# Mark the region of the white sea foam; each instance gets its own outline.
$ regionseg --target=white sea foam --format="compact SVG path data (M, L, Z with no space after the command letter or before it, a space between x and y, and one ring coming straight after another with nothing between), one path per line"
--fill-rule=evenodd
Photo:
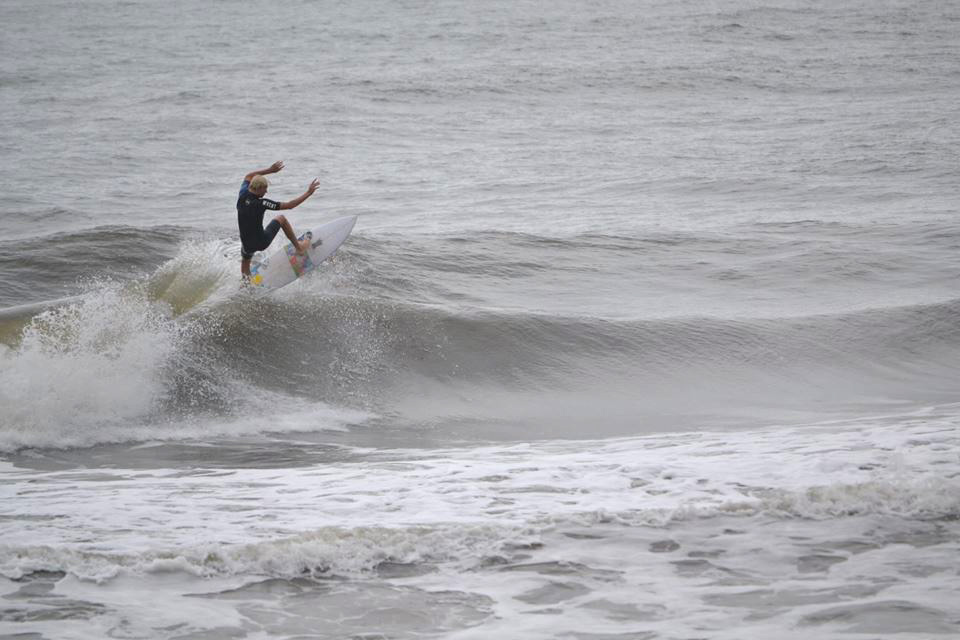
M0 575L9 580L54 580L61 595L110 605L98 623L142 625L147 636L158 610L174 611L188 594L207 593L212 606L225 607L217 619L235 628L251 615L244 591L257 603L257 621L278 636L304 611L342 608L341 600L382 588L374 607L390 608L395 589L415 589L410 606L440 592L443 602L477 597L493 606L467 607L469 620L486 620L480 629L459 631L464 639L500 634L552 638L560 632L695 634L705 623L719 639L778 633L790 638L809 637L837 616L868 628L893 606L907 613L898 624L948 630L958 605L946 595L960 587L952 567L958 548L956 523L960 508L957 413L951 406L936 413L733 433L688 433L608 440L534 443L439 450L335 450L323 462L290 468L83 469L34 471L8 466L0 469ZM203 616L183 612L178 619L201 631L215 624ZM139 601L124 594L150 591L157 597ZM311 618L298 622L304 630L321 623Z
M810 638L838 629L863 629L862 637L878 637L886 627L929 630L948 635L958 614L955 560L958 548L960 413L955 406L911 414L730 433L688 433L587 441L557 441L447 449L339 450L315 464L267 469L195 465L178 468L113 468L34 471L5 464L0 470L0 583L48 581L64 601L104 603L82 624L41 616L29 624L0 621L0 632L42 631L57 637L96 637L114 633L164 637L161 629L181 625L199 631L248 628L254 619L266 636L294 636L322 626L331 611L366 609L363 593L375 593L374 611L396 611L396 589L410 589L411 619L424 615L417 603L475 598L493 604L468 608L470 623L451 637L556 637L568 632L694 637L708 628L713 638L769 637ZM133 429L137 439L260 432L265 422L283 430L315 430L342 424L348 414L332 408L269 396L252 417Z
M19 347L0 353L0 451L27 446L73 446L97 441L93 430L144 420L163 397L162 370L181 341L180 327L169 321L169 309L126 293L118 286L107 284L72 303L40 314L24 329Z
M454 562L473 567L556 528L610 526L662 529L717 518L766 518L814 521L851 517L886 517L923 521L957 517L960 512L960 487L956 479L957 420L916 418L889 427L861 424L718 434L700 433L586 442L559 442L437 451L356 452L363 460L284 469L237 469L227 472L101 470L94 476L72 471L39 475L21 471L4 471L4 517L29 524L5 525L0 561L2 574L12 578L37 570L61 570L98 581L121 571L147 572L180 569L195 575L271 575L293 577L310 572L356 575L383 562ZM79 513L65 508L64 502L86 505ZM86 543L94 530L97 545ZM29 492L29 500L17 498L21 491Z

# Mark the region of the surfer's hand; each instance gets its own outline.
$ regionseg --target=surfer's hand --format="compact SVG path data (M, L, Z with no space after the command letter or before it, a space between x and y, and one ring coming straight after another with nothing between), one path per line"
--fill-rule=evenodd
M312 195L318 187L320 183L319 178L312 180L307 190L308 195Z
M277 161L271 165L268 171L270 173L274 173L278 172L284 168L284 164L283 161Z

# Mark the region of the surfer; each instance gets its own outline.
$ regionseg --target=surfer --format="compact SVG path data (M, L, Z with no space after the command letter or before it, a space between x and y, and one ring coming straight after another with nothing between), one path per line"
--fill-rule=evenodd
M302 195L290 201L278 202L264 198L269 185L265 175L276 173L284 168L283 161L277 161L267 168L248 173L244 178L237 203L238 223L242 247L241 252L241 269L244 279L250 279L250 262L255 252L267 249L281 228L298 253L304 254L310 247L310 240L305 238L301 244L285 215L277 215L264 229L263 220L265 210L286 210L296 208L313 194L319 185L319 179L314 179Z

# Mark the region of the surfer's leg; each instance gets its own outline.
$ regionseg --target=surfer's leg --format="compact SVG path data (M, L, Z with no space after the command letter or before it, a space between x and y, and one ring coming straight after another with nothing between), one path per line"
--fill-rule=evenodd
M300 254L306 252L310 246L310 241L307 237L301 242L295 234L289 222L284 215L279 215L268 225L267 230L275 223L279 224L287 237Z
M249 251L246 247L242 245L241 252L241 269L242 275L245 280L249 280L251 276L250 268L251 260L254 254L254 251Z

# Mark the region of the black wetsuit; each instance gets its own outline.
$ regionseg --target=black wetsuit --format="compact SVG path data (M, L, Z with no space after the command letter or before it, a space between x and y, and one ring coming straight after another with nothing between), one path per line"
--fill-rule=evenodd
M274 219L264 229L263 224L265 209L275 210L279 209L280 203L267 199L259 197L249 192L249 181L244 180L241 187L237 204L238 223L242 247L241 254L244 259L250 259L256 251L262 251L268 248L281 228L281 224Z

